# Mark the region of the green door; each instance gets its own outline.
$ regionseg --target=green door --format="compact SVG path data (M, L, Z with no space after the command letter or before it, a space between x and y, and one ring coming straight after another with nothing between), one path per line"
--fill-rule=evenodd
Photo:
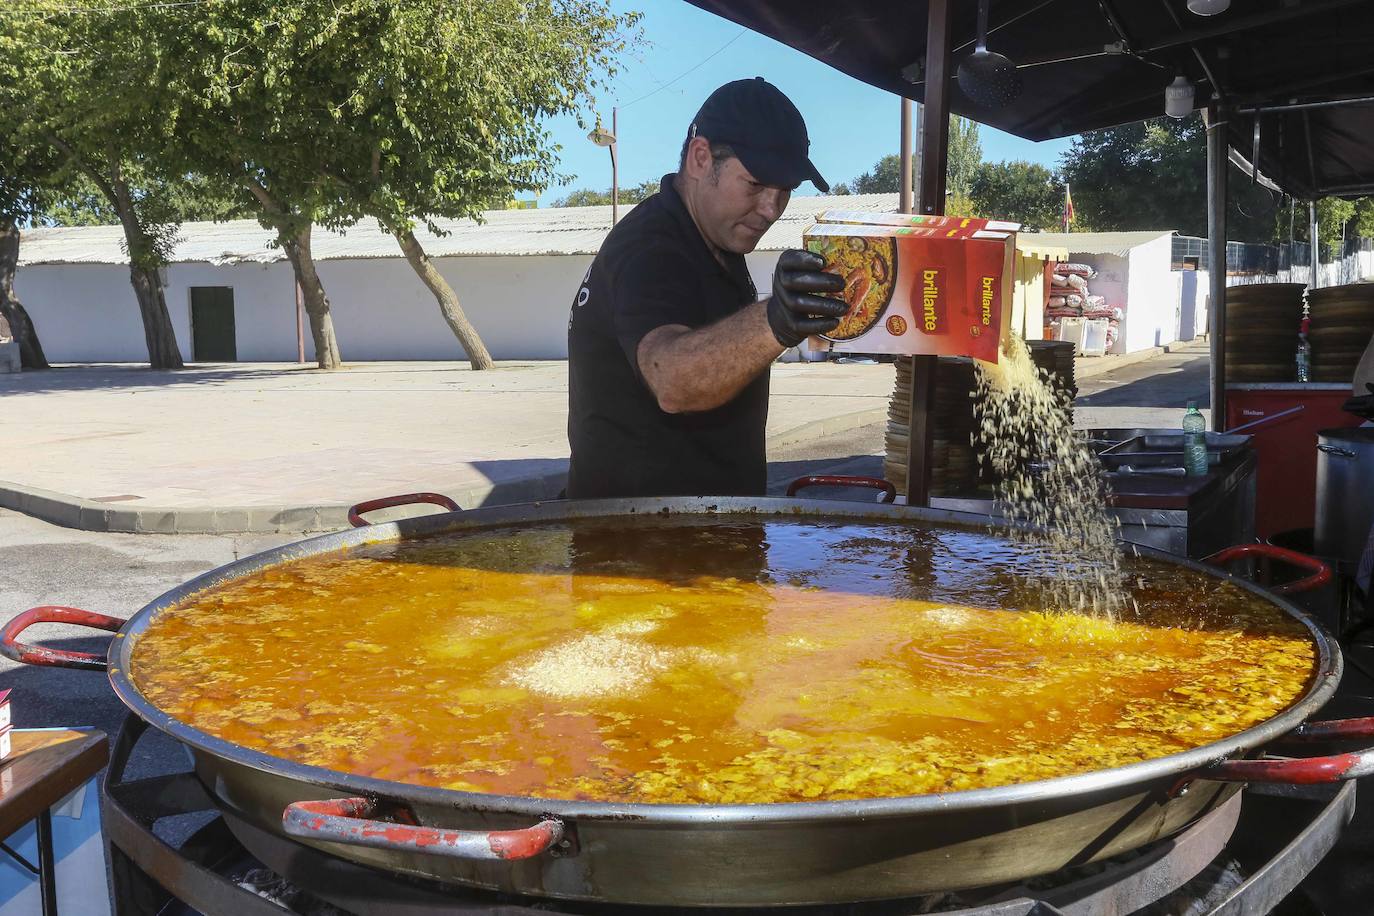
M192 287L190 291L191 297L191 316L193 347L193 361L206 362L228 362L237 360L233 296L233 289L229 287Z

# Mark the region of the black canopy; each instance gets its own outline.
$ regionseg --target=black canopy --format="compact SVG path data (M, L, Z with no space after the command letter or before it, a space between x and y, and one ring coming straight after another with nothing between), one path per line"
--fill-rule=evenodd
M1181 73L1196 86L1196 104L1202 108L1216 94L1225 105L1231 144L1248 159L1253 157L1255 109L1260 108L1260 170L1289 192L1304 198L1332 194L1351 196L1374 193L1374 49L1374 2L1370 0L1235 0L1228 11L1206 18L1190 13L1183 0L995 0L991 3L989 48L1017 61L1024 87L1019 97L1001 110L977 107L951 80L952 111L1032 140L1048 139L1163 115L1165 86ZM867 83L907 97L922 97L927 4L919 0L691 0L695 5L774 38ZM973 52L977 5L971 0L952 2L954 62ZM1317 108L1275 107L1361 98L1371 103Z

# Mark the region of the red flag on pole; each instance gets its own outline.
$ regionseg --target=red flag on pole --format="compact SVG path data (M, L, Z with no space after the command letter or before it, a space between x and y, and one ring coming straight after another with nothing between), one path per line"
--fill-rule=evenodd
M1070 231L1070 227L1074 220L1075 214L1069 186L1066 182L1065 189L1065 198L1061 221L1062 232L1066 232Z

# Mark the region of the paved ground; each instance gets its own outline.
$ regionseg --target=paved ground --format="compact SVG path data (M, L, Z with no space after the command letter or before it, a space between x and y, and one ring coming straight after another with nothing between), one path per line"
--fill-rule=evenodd
M562 489L566 462L566 365L560 362L503 365L481 374L450 364L409 363L365 364L332 373L281 365L208 366L172 373L117 367L84 367L0 377L6 447L0 454L0 488L19 486L82 499L89 512L140 512L141 527L83 524L79 527L153 531L323 530L342 524L341 508L369 497L421 490L444 492L465 506L553 497ZM778 364L773 371L769 439L776 446L881 418L892 387L892 365Z
M299 532L329 530L344 524L344 507L365 498L421 490L444 492L466 507L553 497L563 488L566 468L566 364L561 362L502 364L492 372L476 373L454 363L362 363L331 374L287 364L199 365L176 373L113 365L58 368L50 372L0 376L0 437L0 506L82 529L150 533ZM768 440L774 449L884 420L893 382L892 366L829 362L774 365ZM1080 376L1124 366L1147 354L1080 360Z

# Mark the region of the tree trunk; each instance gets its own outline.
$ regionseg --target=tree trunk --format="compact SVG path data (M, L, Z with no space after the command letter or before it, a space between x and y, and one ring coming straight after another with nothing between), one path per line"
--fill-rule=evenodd
M441 313L467 354L473 370L482 370L494 368L494 362L474 327L467 318L452 287L442 276L429 259L412 231L408 229L392 229L409 263L437 300Z
M328 298L318 275L311 251L311 224L307 223L303 229L293 233L281 228L278 234L279 240L292 265L296 280L301 290L304 307L308 317L319 369L331 370L341 368L342 361L333 325Z
M20 233L16 222L12 219L0 219L0 324L8 323L10 332L20 345L21 364L24 369L47 369L49 366L30 317L15 295L13 282L16 271L20 240Z
M163 289L157 269L130 265L130 276L141 314L150 364L153 369L181 369L184 365L167 308Z
M110 158L111 177L107 194L121 221L130 262L130 279L140 310L150 364L153 369L181 369L184 365L167 308L158 268L156 246L146 231L135 210L132 192L122 176L118 159L113 154Z

